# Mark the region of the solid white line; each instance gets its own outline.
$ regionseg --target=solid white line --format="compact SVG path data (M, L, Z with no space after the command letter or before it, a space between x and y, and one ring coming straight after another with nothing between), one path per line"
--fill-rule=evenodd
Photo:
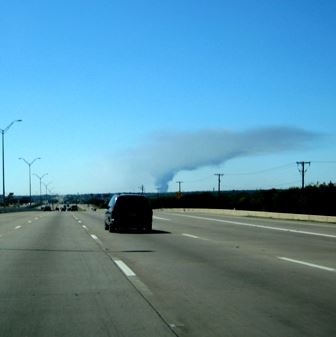
M282 260L299 264L305 265L311 267L320 269L333 272L336 270L334 268L330 268L325 266L318 265L303 261L297 260L292 259L284 257L277 257Z
M114 260L114 261L122 272L127 276L129 277L132 276L136 276L136 275L123 261L119 260Z
M326 234L313 232L303 231L291 229L277 227L260 225L239 222L220 219L211 218L196 216L187 215L175 214L175 215L205 220L232 224L243 226L253 227L258 228L273 230L295 233L309 235L318 236L332 238L336 238L336 235Z
M89 235L95 240L98 240L98 237L96 235L92 234Z
M199 239L199 237L197 236L185 233L182 233L182 235L188 237L196 239Z

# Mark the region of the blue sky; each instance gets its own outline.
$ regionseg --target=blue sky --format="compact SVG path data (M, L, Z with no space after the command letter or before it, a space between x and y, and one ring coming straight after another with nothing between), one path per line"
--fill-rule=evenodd
M55 194L128 191L136 192L143 183L147 192L156 191L163 180L169 191L177 191L177 181L183 181L182 190L212 190L217 187L217 178L214 173L223 173L222 189L240 189L300 186L300 176L295 161L312 161L305 178L307 183L335 181L336 165L336 94L336 46L336 1L287 0L183 1L116 1L110 0L0 1L0 128L4 129L12 120L21 118L23 122L14 124L5 135L6 193L28 194L28 166L17 159L24 156L28 161L42 157L32 165L32 172L40 175L48 173L44 180ZM33 177L32 193L39 193L38 179Z

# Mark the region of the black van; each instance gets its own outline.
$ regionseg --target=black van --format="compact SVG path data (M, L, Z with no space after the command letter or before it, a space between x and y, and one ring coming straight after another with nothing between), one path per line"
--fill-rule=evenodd
M107 211L105 213L105 229L111 231L109 232L135 229L139 230L152 231L152 209L148 200L145 196L141 195L125 194L118 195L114 195L111 199L108 205Z

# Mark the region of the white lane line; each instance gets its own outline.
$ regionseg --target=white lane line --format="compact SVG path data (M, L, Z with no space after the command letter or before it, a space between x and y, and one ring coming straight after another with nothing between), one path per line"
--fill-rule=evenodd
M336 235L327 234L312 232L297 230L278 227L259 225L239 222L220 219L196 216L186 215L174 214L176 215L184 217L188 217L198 219L219 222L233 224L243 226L259 228L273 230L281 231L286 232L303 234L308 235L318 236L332 238L336 238Z
M100 247L104 249L102 241L95 235L93 234L88 233L91 237L93 239L97 242Z
M128 277L135 276L137 275L122 261L120 260L114 260L114 261L122 272Z
M22 226L16 226L15 228L16 230L22 228Z
M190 238L197 239L205 241L212 241L212 240L202 237L201 237L194 235L186 233L182 233L182 236L185 236Z
M187 237L196 239L200 239L200 237L193 235L185 233L182 233L182 236L186 236Z
M154 219L166 221L172 221L169 219L156 216L153 216Z
M179 324L172 323L168 325L173 329L180 327L180 328L185 326L183 325L185 324L177 323Z
M31 224L33 222L30 220L28 220L28 223Z
M82 229L83 228L87 230L88 228L84 225L82 225Z
M80 220L78 220L78 223L82 223L82 221Z
M290 262L305 265L311 267L320 269L333 272L336 271L334 268L332 268L315 264L310 263L308 262L297 260L292 259L284 257L278 257L279 259Z

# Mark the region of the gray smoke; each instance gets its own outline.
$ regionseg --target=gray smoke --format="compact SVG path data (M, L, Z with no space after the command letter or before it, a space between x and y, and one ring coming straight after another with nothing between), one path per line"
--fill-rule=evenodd
M156 186L163 191L167 191L168 184L179 171L184 170L191 170L206 166L213 166L221 164L231 159L246 156L252 156L278 153L293 150L303 149L312 141L319 137L317 134L302 129L287 127L270 127L249 130L240 132L235 132L222 129L213 129L185 132L162 132L154 135L144 144L137 149L130 151L127 156L128 165L132 166L134 171L141 171L149 173L155 181Z

